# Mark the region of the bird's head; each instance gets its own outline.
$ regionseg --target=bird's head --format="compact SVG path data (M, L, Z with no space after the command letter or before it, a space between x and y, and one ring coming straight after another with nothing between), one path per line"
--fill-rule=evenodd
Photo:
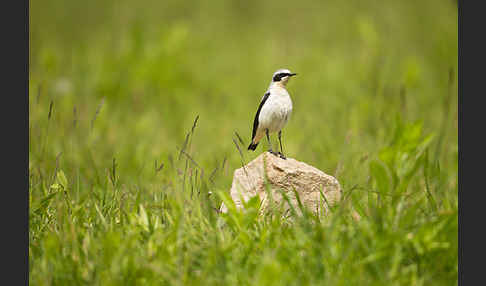
M281 84L285 86L291 77L297 75L296 73L292 73L290 70L286 69L278 69L273 75L272 79L272 83L277 83Z

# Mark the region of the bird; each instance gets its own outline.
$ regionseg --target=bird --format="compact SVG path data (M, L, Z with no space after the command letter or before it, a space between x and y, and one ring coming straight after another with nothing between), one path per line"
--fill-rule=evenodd
M285 160L286 158L283 153L282 142L281 140L283 127L287 124L292 112L292 101L286 87L289 79L297 74L287 69L279 69L273 74L271 82L267 90L261 100L255 116L254 118L251 142L247 149L254 151L257 147L261 139L266 135L269 146L268 152ZM273 152L269 134L277 132L280 145L280 152Z

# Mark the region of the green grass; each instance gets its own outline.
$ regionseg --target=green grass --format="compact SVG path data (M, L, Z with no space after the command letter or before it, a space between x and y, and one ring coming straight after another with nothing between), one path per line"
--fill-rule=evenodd
M35 285L457 285L458 186L457 101L457 7L454 1L226 1L163 2L159 1L31 1L30 5L29 152L29 281ZM222 216L215 211L228 196L234 170L262 153L264 146L251 153L245 150L250 138L253 116L275 69L287 68L299 74L288 85L294 104L293 115L283 133L284 148L288 156L312 165L337 178L343 189L343 201L324 219L306 213L291 223L278 219L278 215L256 216L258 201L250 201L246 214L233 210ZM235 145L238 133L244 141L242 159ZM360 221L350 218L349 204L362 216Z

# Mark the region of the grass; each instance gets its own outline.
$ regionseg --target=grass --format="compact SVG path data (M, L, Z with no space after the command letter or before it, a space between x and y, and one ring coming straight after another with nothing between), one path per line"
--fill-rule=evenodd
M457 7L455 1L297 1L227 1L161 2L105 1L65 2L53 0L30 3L29 155L29 281L36 285L457 285L458 178L457 111ZM287 85L295 106L291 120L283 132L283 144L288 156L312 165L337 178L343 189L343 201L324 219L307 214L290 223L275 215L257 216L259 201L249 201L246 214L232 209L225 215L215 211L228 196L234 170L263 152L261 145L255 152L247 152L253 117L274 70L285 67L299 74ZM351 205L361 215L361 221L352 220L346 206Z

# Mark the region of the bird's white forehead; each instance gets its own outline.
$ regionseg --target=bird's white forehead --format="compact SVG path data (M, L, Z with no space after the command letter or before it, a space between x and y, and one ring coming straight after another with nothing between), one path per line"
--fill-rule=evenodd
M276 74L283 73L291 73L291 71L287 69L280 69L276 71L273 75L275 76Z

